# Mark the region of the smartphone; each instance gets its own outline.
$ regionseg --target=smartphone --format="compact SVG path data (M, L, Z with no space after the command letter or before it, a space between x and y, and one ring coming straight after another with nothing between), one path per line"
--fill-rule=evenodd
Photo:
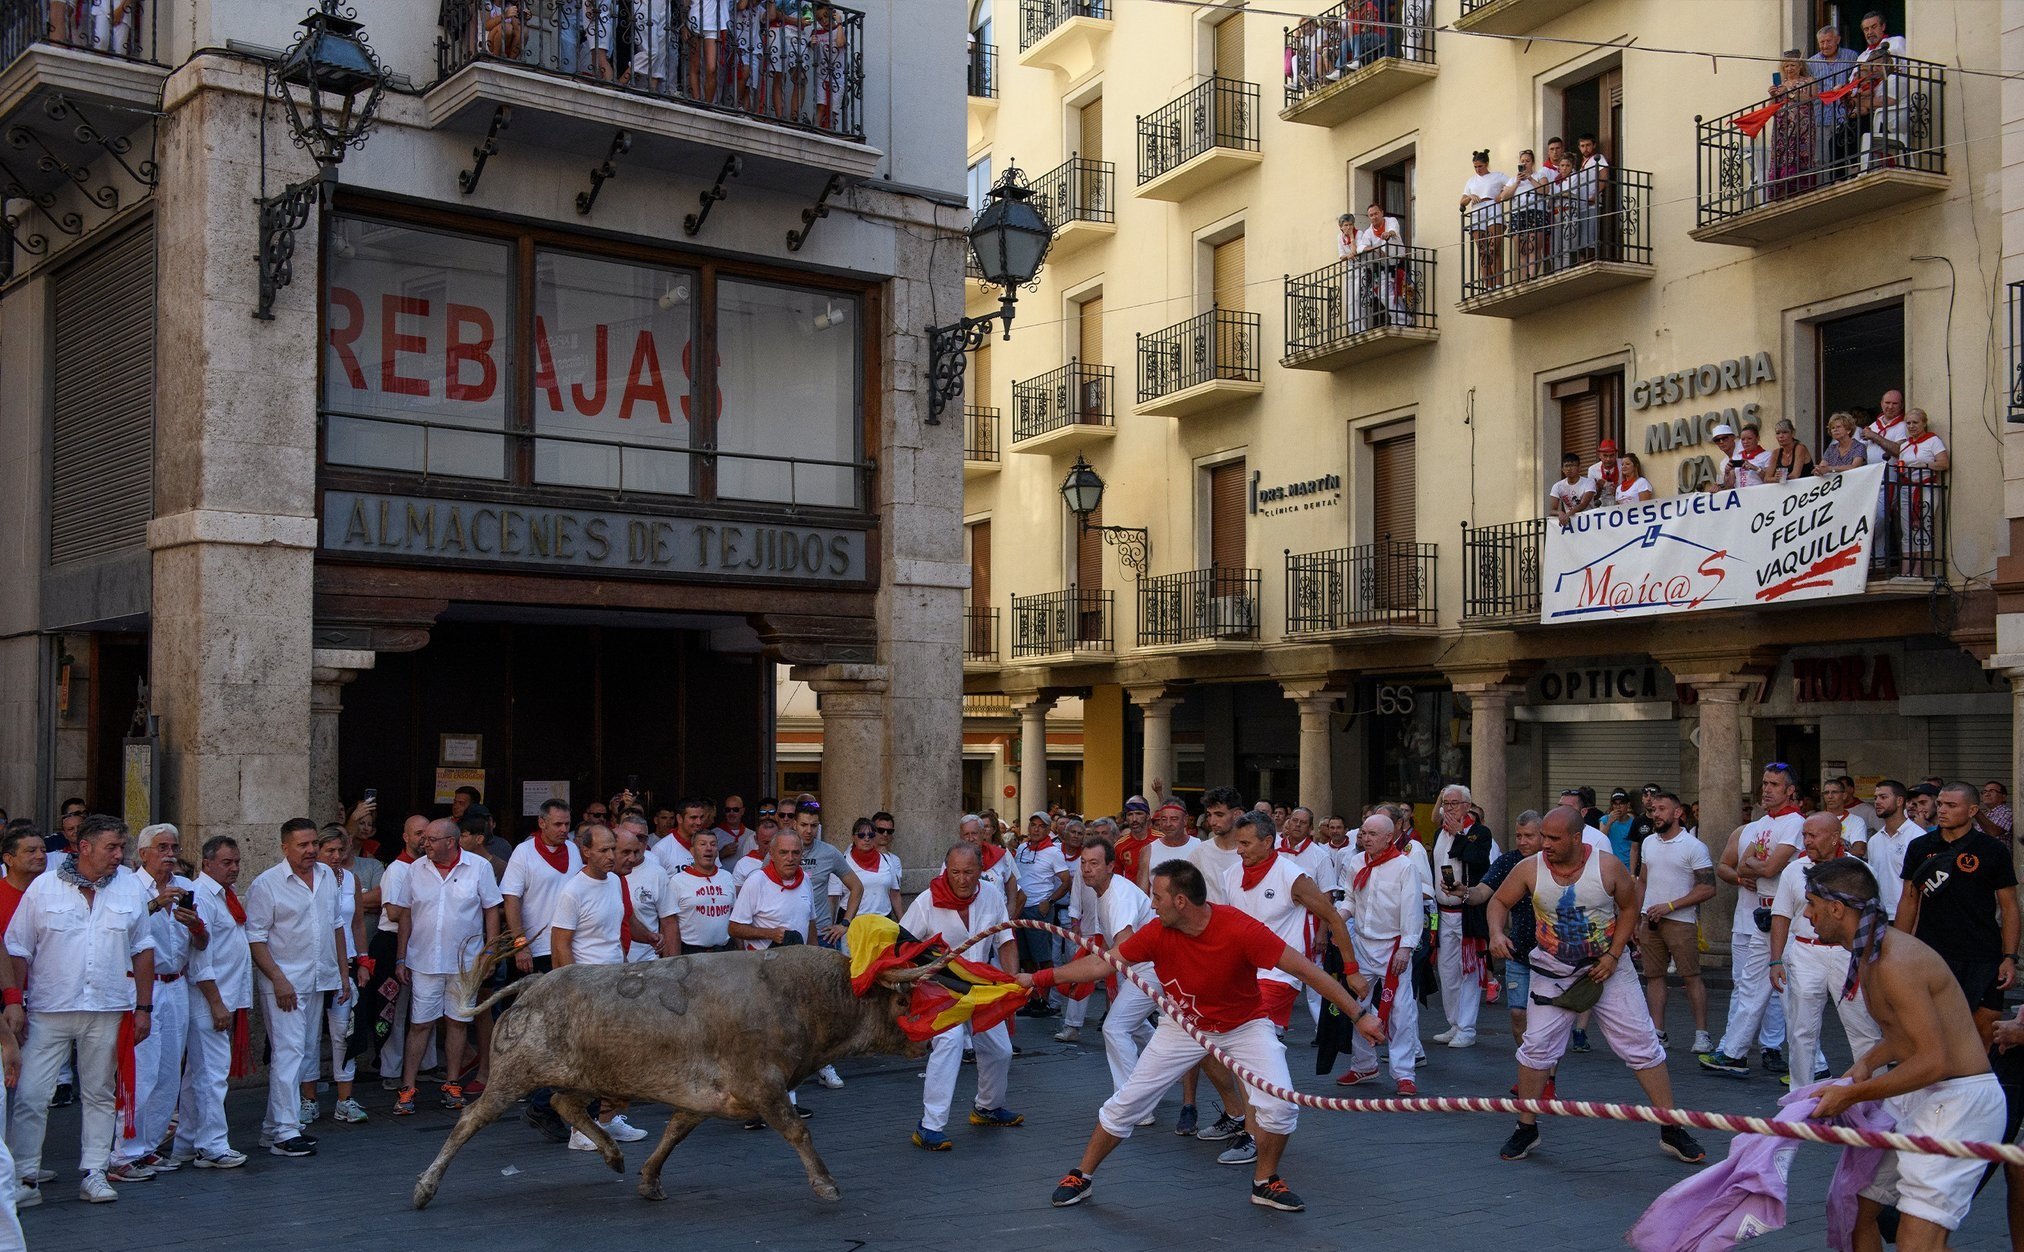
M639 795L639 776L636 774L628 774L626 784L626 791L636 797Z
M365 803L372 804L376 804L377 796L377 792L376 788L366 788L363 797Z
M1455 873L1453 867L1444 865L1441 870L1441 875L1444 887L1449 892L1455 891L1457 886Z
M1772 75L1772 86L1777 87L1782 85L1782 72L1774 72Z

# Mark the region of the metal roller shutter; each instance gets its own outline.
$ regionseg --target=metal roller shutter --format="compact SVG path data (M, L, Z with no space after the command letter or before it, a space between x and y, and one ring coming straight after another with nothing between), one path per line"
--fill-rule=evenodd
M1416 437L1409 433L1372 443L1373 481L1373 538L1403 544L1416 543Z
M1614 721L1602 722L1544 723L1546 784L1541 797L1543 804L1551 804L1563 789L1586 786L1596 789L1599 805L1606 808L1610 790L1619 786L1634 792L1649 781L1676 792L1680 791L1682 771L1679 732L1672 721Z
M1101 296L1082 301L1078 309L1078 331L1079 361L1086 366L1100 366L1104 363L1102 333L1103 303Z
M1089 162L1101 162L1104 156L1103 139L1103 99L1099 96L1082 106L1079 112L1080 151L1077 155Z
M1950 781L1962 781L1977 786L1991 779L2008 782L2011 776L2012 733L2010 719L2002 714L1966 714L1929 718L1929 772Z
M1075 555L1075 585L1079 592L1099 593L1103 587L1103 543L1100 531L1103 524L1101 505L1087 516L1087 526L1082 526L1077 533ZM1070 525L1076 525L1071 518Z
M1248 497L1245 461L1241 459L1213 467L1210 471L1210 494L1211 500L1210 533L1211 566L1219 573L1235 578L1241 577L1246 567L1246 506Z
M110 240L54 277L54 359L49 560L52 566L145 547L147 526L152 516L152 409L154 378L154 238L151 220Z
M1215 26L1213 32L1213 72L1215 76L1232 81L1245 80L1244 63L1245 46L1243 16L1239 12Z

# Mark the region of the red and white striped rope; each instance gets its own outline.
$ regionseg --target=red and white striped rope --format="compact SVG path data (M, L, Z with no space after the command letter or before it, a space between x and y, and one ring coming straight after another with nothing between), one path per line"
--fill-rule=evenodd
M1229 1055L1159 986L1140 978L1114 953L1065 928L1036 920L1017 919L980 931L971 942L1002 929L1032 929L1055 935L1103 958L1123 976L1148 994L1167 1018L1174 1022L1248 1085L1291 1104L1328 1111L1370 1113L1524 1113L1678 1126L1732 1133L1763 1135L1828 1145L1904 1151L2024 1165L2024 1146L1942 1139L1929 1136L1860 1130L1812 1121L1782 1121L1753 1116L1582 1100L1530 1100L1494 1097L1345 1098L1313 1095L1270 1084Z

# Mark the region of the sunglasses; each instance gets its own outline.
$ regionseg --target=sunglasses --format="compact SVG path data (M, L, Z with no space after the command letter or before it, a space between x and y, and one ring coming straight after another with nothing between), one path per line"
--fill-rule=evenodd
M819 812L821 808L820 804L815 801L805 801L800 803L797 807L799 812Z
M585 812L585 818L606 819L609 815L608 811L603 809L592 809Z
M1778 761L1767 762L1765 769L1767 771L1775 771L1788 772L1793 768L1790 764Z
M859 830L854 832L854 837L859 838L873 838L879 832L869 829Z
M775 816L776 810L772 808L761 808L758 812L759 816L764 817Z
M727 813L742 813L745 808L741 805L727 805L723 807L723 811Z
M892 826L887 826L883 827L873 827L873 833L878 834L891 834L895 833L896 828Z

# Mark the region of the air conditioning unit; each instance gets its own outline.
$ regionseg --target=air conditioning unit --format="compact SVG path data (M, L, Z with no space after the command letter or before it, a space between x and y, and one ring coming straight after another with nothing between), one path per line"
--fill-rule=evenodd
M1256 634L1258 626L1256 599L1246 594L1215 596L1209 601L1210 615L1207 632L1214 638L1246 638Z

